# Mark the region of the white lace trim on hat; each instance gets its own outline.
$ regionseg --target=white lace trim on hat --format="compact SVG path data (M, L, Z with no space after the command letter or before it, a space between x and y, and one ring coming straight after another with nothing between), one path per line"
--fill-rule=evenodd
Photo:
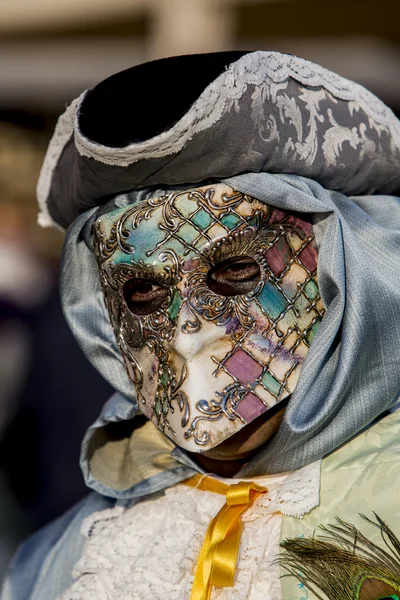
M47 201L50 190L53 173L56 167L60 157L67 143L71 137L74 131L75 115L86 93L86 91L73 101L59 118L52 138L49 144L39 178L36 190L40 211L38 217L38 224L43 227L59 226L53 220L49 214L47 205Z
M257 51L245 55L231 65L205 89L186 114L170 129L144 142L134 143L122 148L111 148L89 140L80 132L77 121L75 131L75 142L79 153L84 156L95 159L105 164L125 167L144 158L149 159L162 157L178 153L194 135L207 130L220 120L243 95L249 85L260 86L267 80L277 85L281 84L291 78L304 85L314 88L322 87L336 98L347 101L354 101L368 116L379 124L397 130L400 137L400 126L392 111L378 98L362 86L344 78L320 66L295 56L272 52Z
M184 116L170 129L150 139L120 148L108 147L92 141L85 137L79 129L78 117L80 106L87 91L73 101L66 111L59 119L45 158L37 188L37 193L40 209L39 224L43 226L54 225L46 205L54 169L67 142L74 132L76 147L80 155L94 159L104 164L125 167L142 159L159 158L179 153L195 135L210 128L222 118L240 100L250 84L259 87L268 82L273 96L279 92L279 86L292 79L314 90L320 88L333 96L332 100L338 99L348 101L351 114L362 109L371 121L370 126L379 130L383 128L389 135L393 136L393 143L400 148L400 124L390 109L373 94L360 85L344 78L320 66L300 58L275 52L256 51L245 55L231 65L207 87Z

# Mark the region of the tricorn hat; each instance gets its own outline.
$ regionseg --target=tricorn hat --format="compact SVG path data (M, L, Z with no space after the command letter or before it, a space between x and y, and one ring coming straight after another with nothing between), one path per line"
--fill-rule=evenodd
M194 185L214 179L218 180L245 172L293 173L314 179L326 188L352 195L400 192L400 122L382 102L364 88L306 60L273 52L229 52L168 58L133 67L110 77L72 102L59 120L46 156L38 186L38 195L41 211L39 222L43 225L56 224L66 229L84 210L104 203L110 196L127 191L154 186Z

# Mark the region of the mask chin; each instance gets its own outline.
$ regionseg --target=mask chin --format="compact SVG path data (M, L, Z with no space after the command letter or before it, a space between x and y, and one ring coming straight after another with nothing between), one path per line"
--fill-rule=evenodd
M224 461L239 460L251 457L262 447L270 441L277 431L282 421L289 398L287 398L252 422L245 426L239 431L212 448L199 453L197 453L211 459Z

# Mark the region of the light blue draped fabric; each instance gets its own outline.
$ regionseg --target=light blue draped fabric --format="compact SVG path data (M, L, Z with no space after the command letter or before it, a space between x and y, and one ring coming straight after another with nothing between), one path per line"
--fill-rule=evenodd
M386 196L357 197L356 201L340 193L326 190L314 181L292 175L249 174L227 180L230 185L275 206L289 210L312 213L314 217L316 238L319 246L318 279L321 294L327 311L305 360L297 386L291 398L279 431L267 448L259 453L243 471L242 475L266 472L277 472L296 468L325 456L355 435L396 402L400 388L400 373L398 357L400 340L400 199Z
M241 475L254 476L296 469L328 454L355 435L396 402L400 387L400 373L398 357L400 342L400 199L381 195L350 198L340 193L327 190L313 180L293 175L255 173L240 175L224 181L233 187L278 208L312 214L319 251L318 274L319 286L327 311L303 365L297 387L288 404L284 419L274 439L242 470ZM130 419L137 409L133 387L126 374L103 301L96 262L91 245L91 225L97 210L92 209L76 220L67 233L62 263L61 296L66 317L84 352L99 371L132 405ZM156 195L159 191L152 189L120 195L101 208L102 212Z

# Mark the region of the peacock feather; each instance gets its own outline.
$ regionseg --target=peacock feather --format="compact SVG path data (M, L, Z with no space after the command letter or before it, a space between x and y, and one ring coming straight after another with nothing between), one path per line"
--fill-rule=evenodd
M366 537L353 525L337 518L336 523L321 528L326 535L309 538L286 539L281 543L283 551L278 560L289 575L295 576L301 584L321 600L400 600L400 540L382 519L374 512L375 520L370 519L364 515L360 515L364 520L380 530L383 545L379 546Z

